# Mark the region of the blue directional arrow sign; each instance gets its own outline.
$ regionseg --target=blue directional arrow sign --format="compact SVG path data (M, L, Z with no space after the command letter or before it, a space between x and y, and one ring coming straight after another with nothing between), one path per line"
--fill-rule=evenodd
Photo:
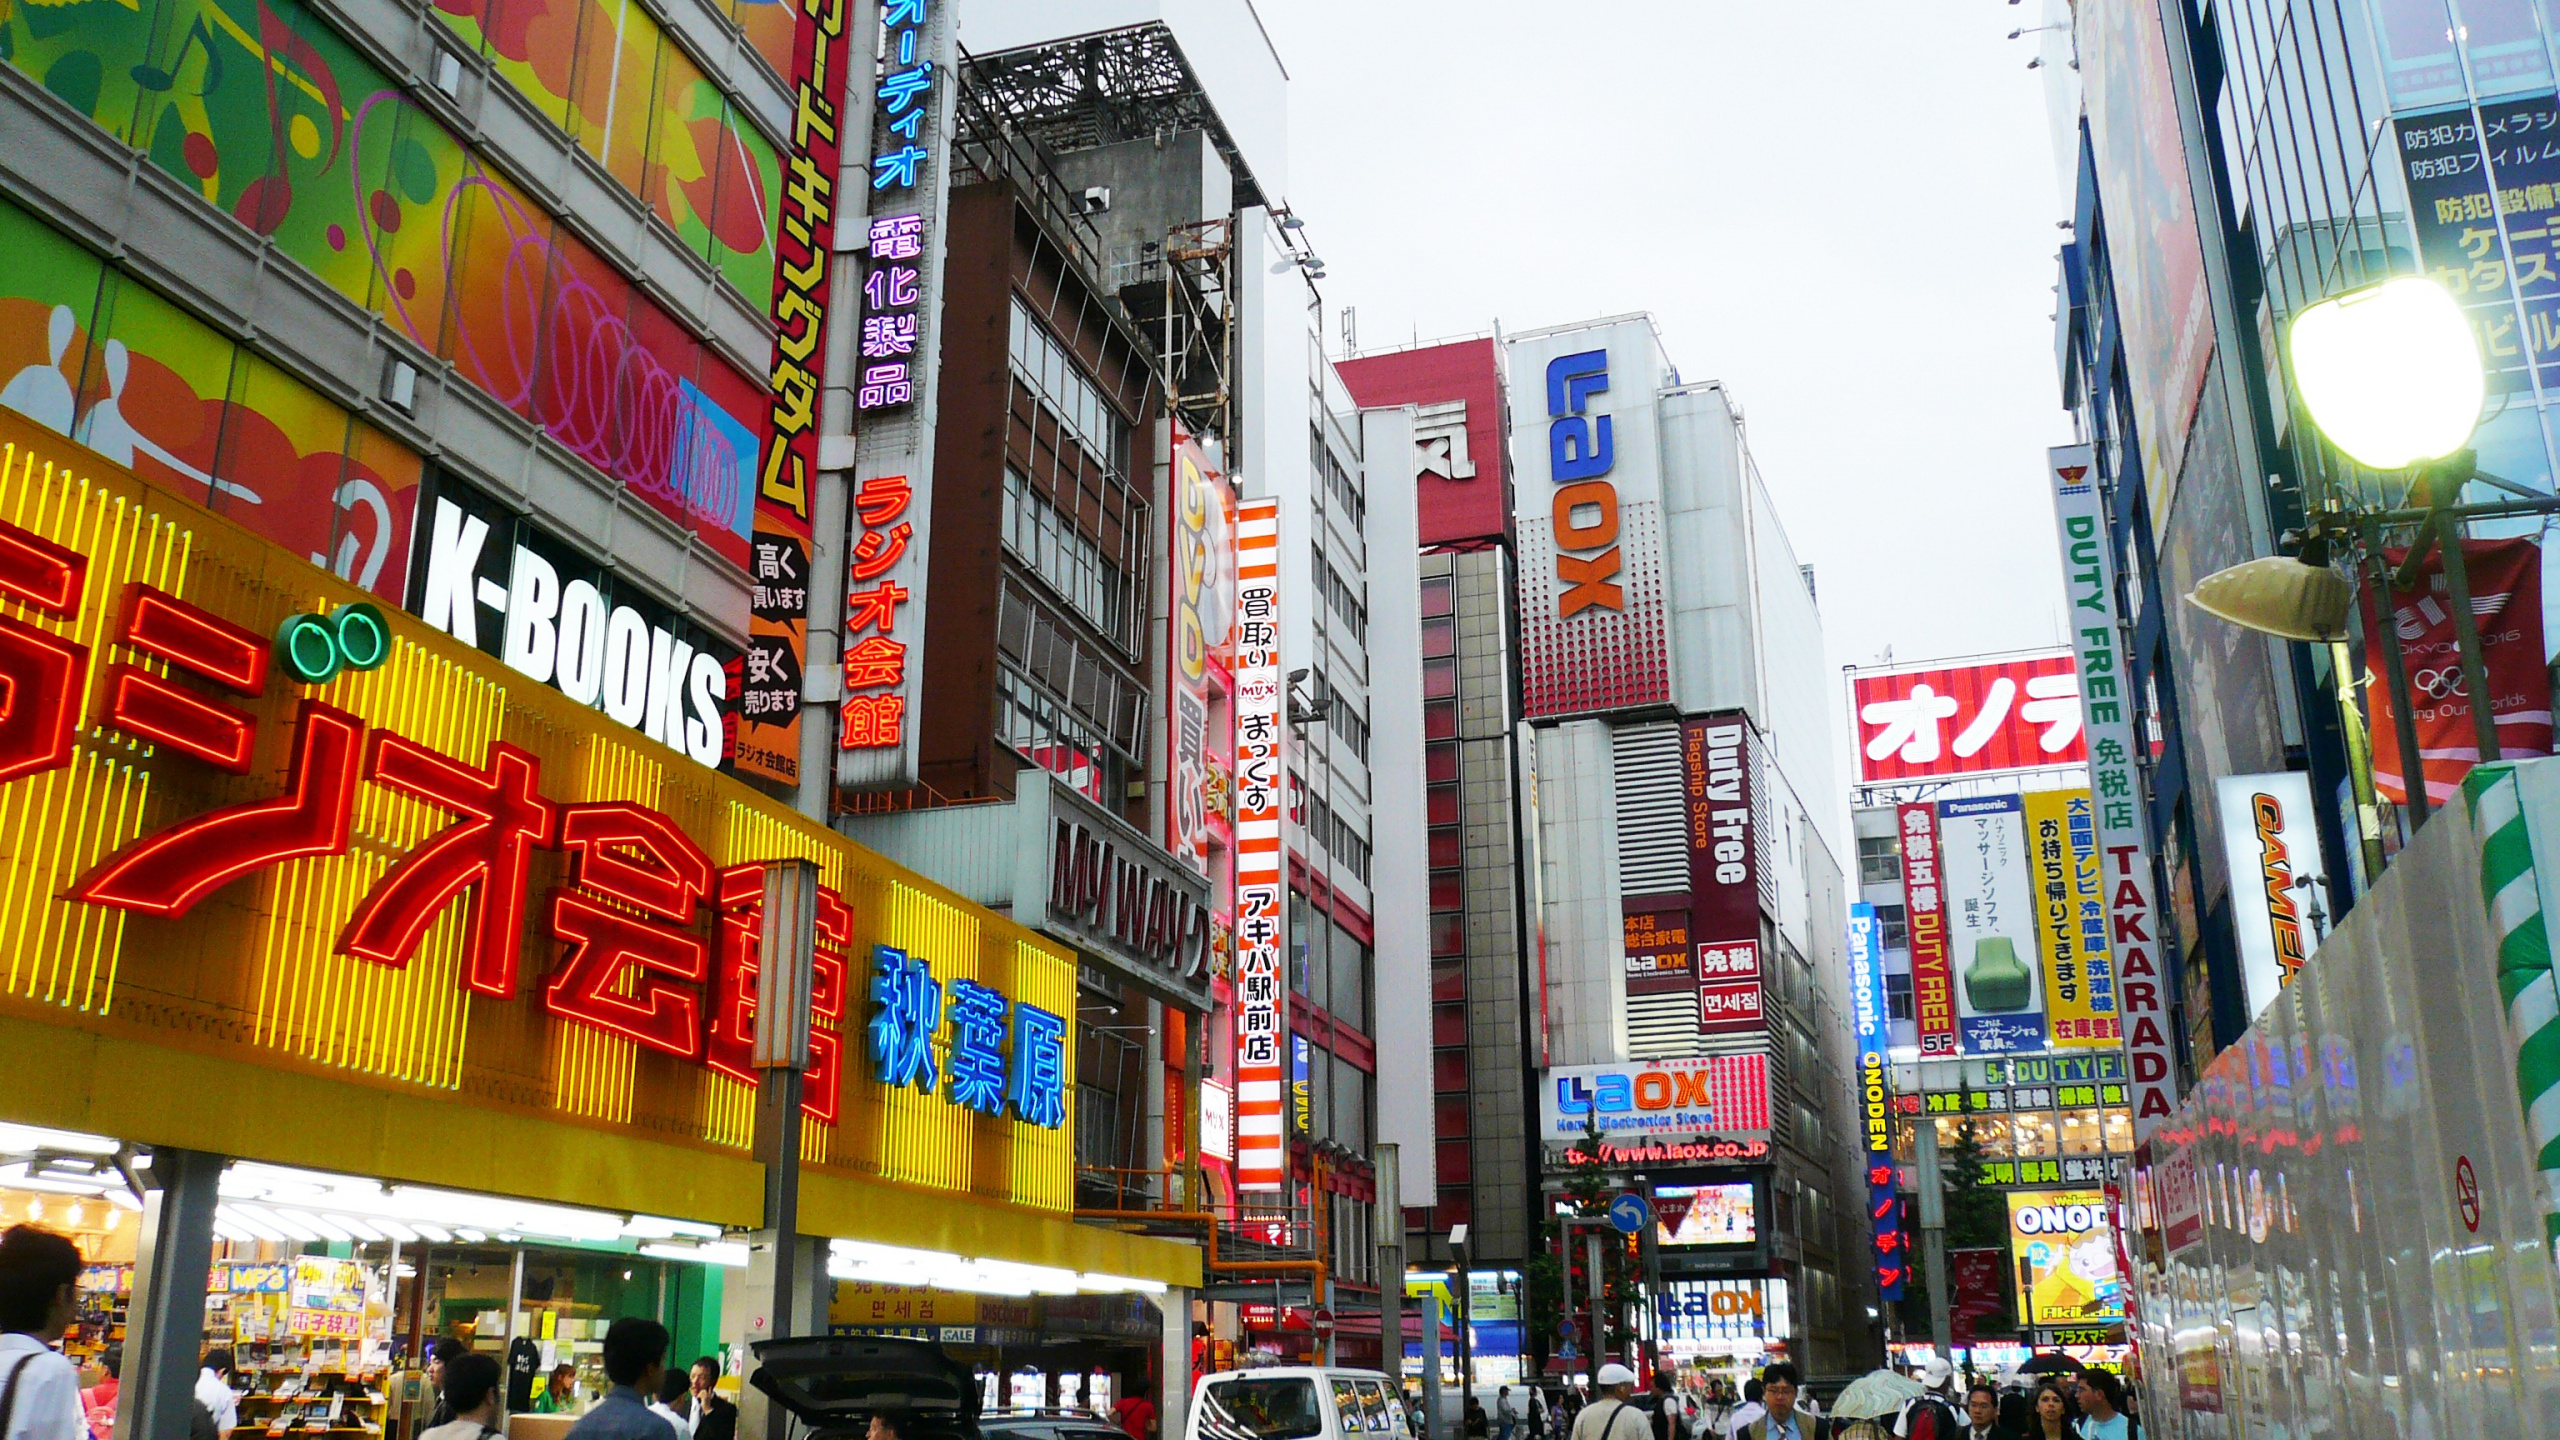
M1626 1191L1613 1199L1608 1210L1608 1217L1614 1228L1627 1235L1637 1235L1650 1220L1650 1208L1642 1194Z

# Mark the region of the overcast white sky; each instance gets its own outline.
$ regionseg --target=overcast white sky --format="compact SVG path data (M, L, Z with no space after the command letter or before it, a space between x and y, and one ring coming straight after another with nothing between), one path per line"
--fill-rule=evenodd
M1256 0L1291 75L1291 202L1328 269L1328 307L1355 306L1362 347L1650 309L1685 380L1724 379L1745 410L1750 442L1800 559L1816 566L1832 664L1866 662L1890 644L1898 661L2057 642L2061 608L2042 449L2071 439L2052 367L2052 285L2062 209L2033 35L2011 42L2007 31L2042 19L2038 0L1543 0Z

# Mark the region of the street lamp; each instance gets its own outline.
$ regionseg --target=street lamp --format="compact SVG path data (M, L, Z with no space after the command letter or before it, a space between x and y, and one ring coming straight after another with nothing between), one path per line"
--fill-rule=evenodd
M2290 327L2288 346L2297 388L2314 424L2340 449L2365 466L2380 471L2400 470L2452 456L2468 442L2485 399L2485 378L2474 335L2456 300L2440 285L2428 279L2405 277L2324 300L2301 311Z
M2258 558L2203 578L2186 598L2199 609L2262 634L2329 645L2368 879L2381 869L2378 801L2374 792L2369 744L2350 684L2353 669L2344 639L2353 590L2348 578L2329 567L2333 546L2354 541L2360 519L2383 611L2393 590L2412 584L2429 547L2440 538L2463 671L2483 760L2498 757L2484 664L2473 619L2455 505L2475 466L2468 445L2487 393L2484 368L2469 322L2451 294L2429 278L2402 277L2320 301L2295 315L2286 338L2294 385L2314 426L2347 456L2374 471L2409 471L2412 499L2421 510L2353 515L2334 501L2310 513L2293 555ZM2395 632L2385 645L2405 794L2419 823L2427 816L2425 780L2406 669ZM2380 525L2386 521L2415 521L2419 531L2396 582L2380 559Z

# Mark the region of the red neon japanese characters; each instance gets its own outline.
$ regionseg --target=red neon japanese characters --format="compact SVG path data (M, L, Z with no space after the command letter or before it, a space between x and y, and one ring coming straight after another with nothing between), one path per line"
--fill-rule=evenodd
M271 652L264 638L147 584L135 581L126 587L123 642L166 658L245 696L255 696L264 689Z
M752 1066L760 952L763 864L726 867L719 875L720 947L703 1056L712 1069L751 1086L759 1080ZM844 952L851 939L851 913L835 890L820 889L811 1002L812 1015L831 1022L841 1021L847 996L849 972ZM811 1063L803 1084L802 1113L832 1125L838 1116L842 1038L829 1028L812 1025Z
M86 647L13 620L0 618L0 782L61 767L70 760L81 704L75 681L87 662ZM85 584L86 558L14 525L0 522L0 593L60 619L77 617Z
M694 934L638 918L568 890L554 894L550 919L552 932L573 946L564 962L554 971L544 993L544 1005L553 1012L682 1058L698 1058L701 1046L700 995L677 980L699 984L709 972L709 948ZM614 992L616 980L628 966L637 966L628 997Z
M560 844L574 855L577 883L645 913L637 916L569 890L554 894L550 918L552 932L573 946L546 986L544 1002L549 1010L671 1054L696 1059L702 1051L701 995L676 980L698 985L709 976L709 946L688 929L698 900L711 888L712 868L707 854L666 816L629 803L599 803L568 806L561 815ZM616 993L616 981L633 965L629 996Z
M213 890L256 870L291 859L337 853L347 848L364 726L357 717L315 700L300 703L287 793L271 800L235 805L194 818L134 844L91 871L72 892L73 899L166 916L183 915Z
M86 557L13 524L0 520L0 592L60 618L71 618L80 611L85 585Z
M404 738L378 731L372 742L368 774L373 781L442 806L466 818L431 838L394 866L368 895L340 937L339 951L394 968L406 966L426 929L466 886L477 886L460 977L461 988L498 999L515 997L529 864L533 849L553 843L558 827L558 806L539 795L539 759L512 744L492 743L487 769L475 769Z
M250 771L257 723L245 712L205 697L162 676L134 665L113 666L107 682L105 723L158 744L167 745L238 775ZM257 635L149 585L134 581L126 587L121 638L124 643L244 696L257 696L264 688L270 651Z

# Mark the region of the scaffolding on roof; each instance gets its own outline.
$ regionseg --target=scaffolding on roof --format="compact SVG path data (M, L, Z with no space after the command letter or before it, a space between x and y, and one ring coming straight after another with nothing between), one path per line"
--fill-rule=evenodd
M1267 203L1240 152L1170 30L1159 21L980 56L968 61L991 101L1009 121L1055 154L1186 130L1205 131L1230 171L1238 209Z

